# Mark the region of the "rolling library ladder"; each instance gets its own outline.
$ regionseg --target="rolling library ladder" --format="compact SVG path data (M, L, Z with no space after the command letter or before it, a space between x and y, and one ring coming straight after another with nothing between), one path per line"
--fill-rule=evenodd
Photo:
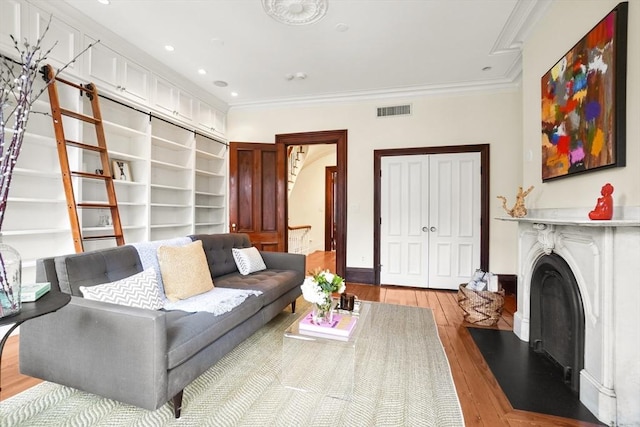
M97 89L93 83L84 84L77 84L58 77L50 65L45 65L42 70L44 79L48 83L48 91L63 182L75 251L79 253L84 251L84 241L102 239L114 239L118 247L125 244L107 149ZM109 209L111 216L111 223L114 233L83 236L83 231L78 213L79 208L86 209ZM70 110L61 107L56 82L70 86L77 89L89 98L92 110L92 117ZM79 179L104 180L107 202L77 202L73 186L73 176ZM74 147L95 152L99 155L102 169L95 173L84 171L70 171L67 147ZM97 144L95 145L66 139L63 124L63 116L86 122L95 126Z

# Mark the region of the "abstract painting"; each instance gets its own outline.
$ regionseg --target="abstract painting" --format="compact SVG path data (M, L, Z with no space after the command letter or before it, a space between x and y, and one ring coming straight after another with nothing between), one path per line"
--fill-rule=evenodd
M602 20L551 68L541 79L542 165L542 177L543 181L609 167L625 166L626 59L627 41L627 3L621 3Z

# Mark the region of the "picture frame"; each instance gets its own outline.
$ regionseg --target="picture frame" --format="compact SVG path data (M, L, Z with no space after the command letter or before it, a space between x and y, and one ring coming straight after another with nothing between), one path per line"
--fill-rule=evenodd
M130 164L128 161L116 159L112 159L112 175L113 179L117 180L128 181L133 181L132 177Z
M624 2L619 4L561 58L541 79L541 119L542 153L541 170L543 182L555 179L612 167L624 167L626 160L626 84L627 28L628 4Z

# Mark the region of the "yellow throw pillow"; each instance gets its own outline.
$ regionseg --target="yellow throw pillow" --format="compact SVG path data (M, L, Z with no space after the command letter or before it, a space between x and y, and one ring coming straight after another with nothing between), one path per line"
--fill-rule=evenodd
M184 246L160 246L158 249L158 260L162 277L166 297L173 302L184 299L209 291L214 287L207 261L202 245L202 241L198 240Z

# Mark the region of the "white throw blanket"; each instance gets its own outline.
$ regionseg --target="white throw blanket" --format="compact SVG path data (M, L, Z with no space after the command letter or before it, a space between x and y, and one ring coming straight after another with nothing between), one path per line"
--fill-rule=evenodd
M246 300L249 296L253 295L257 296L262 294L262 291L252 290L245 290L228 288L214 287L212 290L186 299L175 302L167 302L164 307L165 310L179 310L189 312L195 312L204 311L212 313L215 315L220 315L230 311L235 307L239 305Z
M141 262L143 270L152 267L155 269L160 294L164 303L169 302L165 295L161 272L157 256L157 251L160 246L185 246L193 241L188 237L179 237L172 239L133 243L132 245L138 252Z

